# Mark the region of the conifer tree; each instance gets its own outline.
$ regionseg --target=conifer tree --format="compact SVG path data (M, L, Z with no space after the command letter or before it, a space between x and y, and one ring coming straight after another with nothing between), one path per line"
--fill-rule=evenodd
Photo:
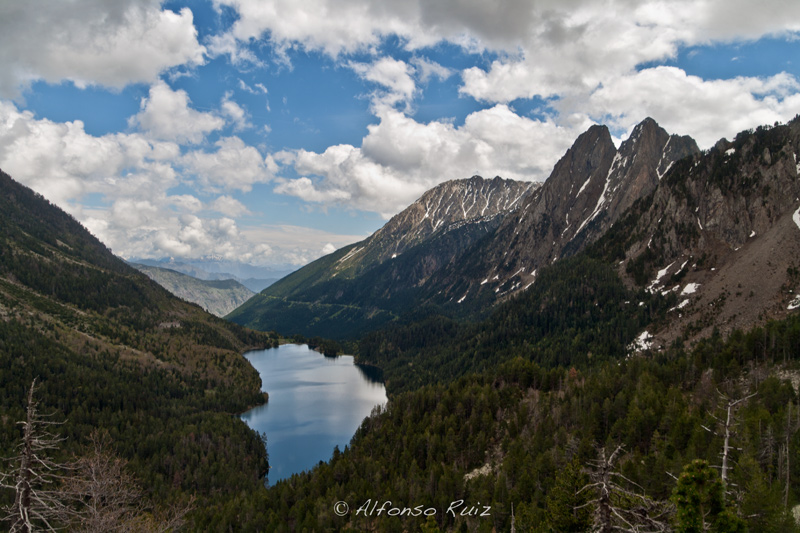
M721 479L709 465L707 461L698 459L685 466L683 471L678 479L672 498L677 508L676 515L676 532L681 533L700 533L711 531L718 533L744 533L746 529L745 523L729 509L724 504L724 486Z
M549 492L546 499L546 509L548 522L552 531L559 532L583 532L590 528L592 521L591 510L585 504L589 501L588 491L581 492L582 488L588 483L588 477L582 471L576 456L571 462L566 464L557 477L554 486Z

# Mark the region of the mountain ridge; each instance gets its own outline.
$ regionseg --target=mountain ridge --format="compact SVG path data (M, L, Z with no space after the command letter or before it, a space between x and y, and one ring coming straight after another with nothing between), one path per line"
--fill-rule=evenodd
M518 185L511 190L509 180L456 180L437 186L396 216L366 240L321 259L283 279L228 316L231 320L257 328L292 328L287 312L314 305L354 306L370 316L383 313L380 323L387 323L420 306L433 305L456 317L485 313L493 303L535 283L537 270L563 256L575 254L596 239L637 199L653 191L663 173L680 158L699 150L690 138L668 134L651 119L645 119L616 150L607 127L595 125L582 134L555 166L549 178L542 184ZM311 313L296 316L305 325L294 333L332 335L338 338L354 336L375 326L354 330L336 327L333 315L320 330L320 320ZM483 199L493 197L477 184L510 191L488 216L468 191L480 188ZM461 219L450 219L429 211L431 204L449 196L447 215L454 206L462 207ZM335 278L368 284L371 292L346 287ZM432 251L437 248L448 251L442 255ZM414 248L414 253L403 259L403 255ZM464 205L474 211L471 219ZM392 268L389 261L397 261L398 268Z
M227 317L235 322L255 328L277 329L286 334L312 334L340 338L344 335L353 336L396 319L416 306L416 296L435 272L458 261L471 244L483 238L494 230L513 205L539 185L496 178L489 180L475 176L466 180L453 180L435 187L365 240L340 249L311 263L262 291Z

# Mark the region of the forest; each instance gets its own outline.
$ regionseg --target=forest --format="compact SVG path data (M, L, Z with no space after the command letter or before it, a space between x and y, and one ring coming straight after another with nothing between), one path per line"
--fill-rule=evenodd
M363 424L347 448L334 450L330 461L241 500L243 530L296 531L339 530L366 531L452 530L457 531L509 531L513 512L516 531L584 531L600 526L598 482L605 466L615 480L607 500L633 527L616 517L610 522L615 531L797 531L790 512L800 496L800 467L794 459L800 451L800 413L797 390L800 379L800 315L745 332L737 331L726 340L717 334L688 351L677 345L662 353L604 360L583 369L561 365L542 365L522 357L511 358L484 372L469 372L447 383L434 383L395 394L386 410L377 410ZM389 516L354 512L368 500L437 511L432 516ZM446 513L451 503L458 500L491 508L490 517ZM720 480L727 425L730 440L725 484ZM693 527L698 501L706 505L705 526ZM332 506L339 500L348 503L351 513L338 517ZM728 405L733 403L731 423L726 424Z
M73 218L0 172L0 361L0 470L7 480L0 494L1 518L8 518L15 496L6 477L19 469L19 448L24 432L28 391L35 380L38 410L46 419L58 445L47 453L55 464L70 464L93 455L93 440L102 429L103 449L141 489L141 513L158 516L162 509L191 507L188 524L203 513L214 514L214 504L244 490L258 491L268 467L264 436L256 434L239 419L238 414L265 401L258 374L240 354L249 349L277 346L278 334L253 331L211 316L195 305L177 299L114 256Z

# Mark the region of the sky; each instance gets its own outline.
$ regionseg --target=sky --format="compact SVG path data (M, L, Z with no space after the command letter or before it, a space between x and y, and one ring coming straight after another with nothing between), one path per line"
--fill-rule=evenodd
M71 214L121 258L221 258L253 264L296 267L367 236L437 183L476 175L542 182L577 136L594 124L606 124L618 143L643 119L651 116L670 133L693 136L702 149L747 128L788 121L800 112L800 3L796 0L551 0L257 0L61 0L50 2L0 0L0 168Z

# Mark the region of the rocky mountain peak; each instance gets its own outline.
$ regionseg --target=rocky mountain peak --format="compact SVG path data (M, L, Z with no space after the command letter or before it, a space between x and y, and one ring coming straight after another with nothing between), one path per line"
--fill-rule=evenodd
M539 187L539 183L509 180L498 177L487 179L477 175L467 179L447 181L431 189L407 208L395 216L365 242L362 251L349 257L348 261L361 261L360 257L369 257L369 262L381 262L401 254L408 249L422 242L438 232L447 230L455 225L489 219L513 210L527 194Z
M468 270L482 273L481 278L471 281L480 293L489 290L497 294L512 292L534 283L537 270L564 256L576 253L601 236L634 201L653 192L665 172L675 161L698 151L696 144L688 137L671 136L652 119L647 118L635 127L629 137L616 149L607 127L594 125L578 137L572 146L558 162L542 187L527 197L516 211L507 217L495 234L490 249L479 254ZM451 294L460 299L463 295Z

